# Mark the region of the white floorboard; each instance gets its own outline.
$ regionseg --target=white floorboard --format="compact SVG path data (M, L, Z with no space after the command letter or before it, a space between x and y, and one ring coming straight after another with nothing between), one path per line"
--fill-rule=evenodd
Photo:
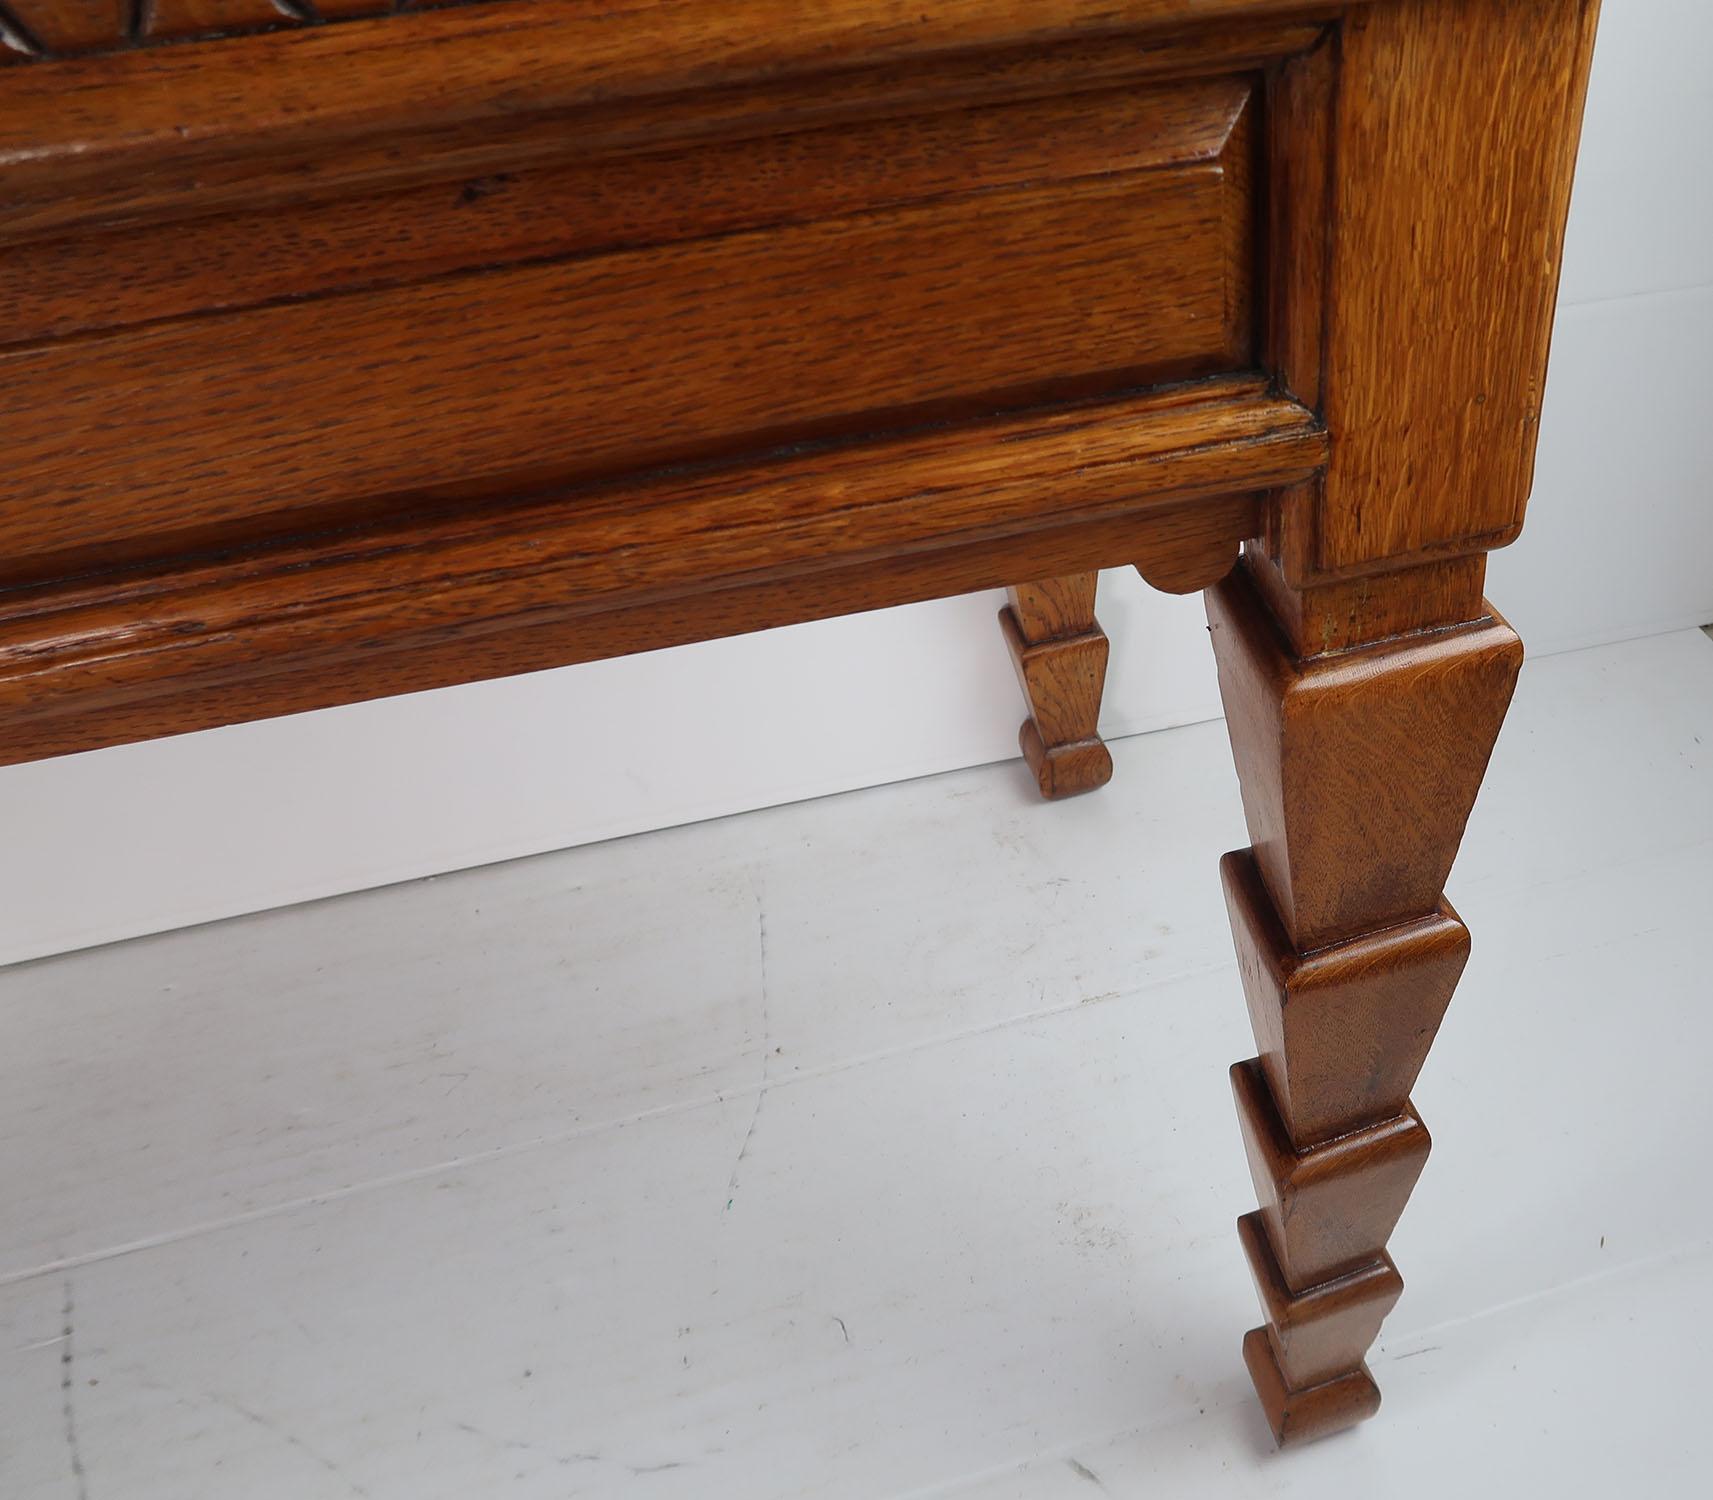
M1713 1310L1713 1208L1697 1162L1713 1122L1703 936L1713 893L1713 642L1690 631L1530 665L1450 892L1476 933L1476 955L1416 1095L1437 1149L1392 1247L1410 1286L1373 1360L1388 1405L1366 1429L1283 1457L1271 1454L1236 1349L1255 1313L1231 1222L1250 1200L1224 1069L1251 1050L1213 864L1243 833L1221 725L1120 741L1114 785L1074 804L1038 805L1019 766L1001 765L610 843L24 965L0 978L0 1495L10 1500L507 1496L874 1500L1349 1493L1697 1494L1695 1438L1707 1388L1697 1337Z

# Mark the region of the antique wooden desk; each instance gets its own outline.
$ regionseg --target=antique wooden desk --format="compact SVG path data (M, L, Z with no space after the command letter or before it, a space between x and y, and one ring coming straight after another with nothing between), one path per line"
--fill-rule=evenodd
M991 586L1018 585L1003 622L1033 708L1024 748L1049 795L1097 786L1111 766L1093 730L1105 649L1093 619L1093 569L1130 562L1161 589L1205 590L1252 845L1222 866L1259 1055L1231 1075L1262 1208L1238 1225L1266 1317L1243 1351L1278 1438L1310 1437L1371 1415L1380 1399L1362 1358L1403 1285L1384 1247L1430 1147L1408 1095L1468 953L1468 933L1440 894L1519 669L1519 640L1481 598L1485 551L1513 540L1524 516L1595 0L500 0L444 6L354 0L2 0L0 98L3 516L0 556L0 760L15 761Z

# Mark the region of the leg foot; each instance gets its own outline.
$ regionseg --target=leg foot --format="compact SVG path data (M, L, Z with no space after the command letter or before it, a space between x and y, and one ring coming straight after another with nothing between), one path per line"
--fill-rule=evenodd
M1020 747L1044 798L1054 800L1094 790L1110 781L1113 761L1096 728L1110 647L1094 616L1097 574L1088 573L1012 587L1009 604L1000 614L1000 624L1030 712L1019 733Z
M1378 1412L1382 1396L1365 1363L1317 1386L1294 1390L1287 1386L1273 1353L1266 1328L1252 1329L1243 1339L1243 1356L1277 1444L1287 1446L1325 1436L1363 1422Z

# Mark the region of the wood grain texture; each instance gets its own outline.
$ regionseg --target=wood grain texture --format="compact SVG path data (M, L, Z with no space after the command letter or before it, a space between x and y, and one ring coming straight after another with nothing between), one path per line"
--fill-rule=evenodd
M456 271L663 245L1052 181L1067 184L1092 177L1219 161L1253 91L1246 80L1223 77L1028 100L1007 105L861 120L815 130L545 165L512 162L502 171L452 176L400 189L284 203L184 222L138 222L18 242L0 256L0 298L10 310L0 343L23 343L226 308L411 283Z
M802 224L184 321L0 353L8 474L7 569L84 549L211 546L232 530L327 524L414 506L452 481L460 495L483 497L852 430L906 426L1247 365L1251 334L1226 226L1237 190L1227 169L1191 140L1189 164L951 199Z
M7 42L15 49L36 57L44 53L78 51L104 46L113 47L125 44L132 37L130 0L21 0L8 0L7 10L17 29L8 29Z
M1296 589L1286 581L1287 568L1276 562L1264 543L1246 543L1245 556L1250 578L1297 658L1305 659L1349 649L1386 638L1448 628L1482 617L1487 611L1483 595L1487 556L1479 552L1429 562L1379 575L1358 575ZM1274 498L1268 509L1268 526L1276 526L1281 510L1311 505L1319 484L1319 476L1297 490Z
M1031 711L1031 721L1048 747L1096 738L1093 728L1104 678L1108 649L1105 635L1094 626L1070 636L1029 641L1018 630L1015 616L1009 606L1000 612L1001 627Z
M1019 731L1020 748L1044 798L1055 800L1096 790L1112 778L1112 759L1097 731L1110 643L1094 617L1098 574L1089 572L1010 587L1008 605L999 612L1000 626L1030 713Z
M1245 569L1208 594L1208 606L1221 684L1255 857L1268 891L1295 948L1302 952L1435 912L1521 665L1522 647L1513 631L1495 616L1447 629L1302 660L1295 659Z
M824 571L720 584L701 592L666 596L659 604L620 604L588 613L555 611L537 600L516 619L447 623L416 637L410 614L396 616L396 630L371 615L340 646L320 631L301 655L287 654L279 621L218 614L237 598L212 599L208 626L187 622L182 629L213 648L207 656L165 654L171 642L150 630L138 648L142 661L115 654L90 671L87 662L70 664L88 693L76 698L61 696L43 678L15 685L11 698L29 706L0 719L0 765L342 704L735 635L892 605L1002 587L1026 568L1090 569L1115 556L1160 554L1199 547L1210 532L1236 536L1257 517L1254 497L1236 496L948 545L932 551L835 564ZM234 638L253 632L261 637L252 656ZM53 666L52 647L39 651L41 666ZM196 614L181 603L180 618Z
M1012 586L1008 590L1008 606L1020 637L1030 644L1080 634L1096 626L1096 606L1099 579L1097 573L1079 573Z
M1381 929L1302 955L1294 949L1278 918L1252 855L1245 850L1222 859L1221 873L1250 1014L1270 1092L1289 1140L1301 1150L1378 1119L1401 1115L1468 958L1471 943L1467 929L1443 899L1434 915Z
M1391 0L1352 12L1342 32L1324 400L1328 422L1338 435L1320 512L1316 566L1327 571L1365 569L1414 554L1501 545L1517 535L1529 493L1562 243L1599 0Z
M1274 1347L1265 1329L1257 1328L1245 1335L1242 1354L1275 1439L1281 1446L1297 1444L1334 1433L1377 1415L1381 1404L1381 1394L1365 1363L1322 1384L1304 1389L1291 1389L1279 1367Z
M1230 556L1258 519L1257 493L1315 470L1325 458L1325 435L1302 408L1237 380L738 466L621 482L487 513L450 515L277 546L252 555L14 590L0 625L0 758L13 760L677 643L920 598L1004 585L1036 566L1067 574L1127 555L1167 571Z
M1023 0L960 0L925 12L888 0L843 0L839 6L806 7L789 0L675 0L669 7L635 0L399 0L229 0L108 0L6 0L20 35L6 44L34 57L105 51L156 40L214 37L227 47L276 39L232 37L228 33L266 26L296 28L303 21L367 21L311 56L335 57L382 42L416 49L515 32L526 46L567 30L605 65L642 65L651 42L670 61L690 68L689 42L730 65L758 52L775 66L794 57L804 65L832 66L873 53L887 56L1020 39L1037 43L1068 34L1161 29L1243 17L1335 12L1335 0L1129 0L1116 5L1074 0L1029 5ZM717 75L685 78L686 84L712 85Z
M1239 1226L1267 1322L1244 1339L1245 1359L1278 1442L1318 1437L1374 1415L1380 1396L1361 1356L1402 1287L1383 1248L1431 1144L1407 1098L1468 955L1468 934L1439 895L1515 678L1521 650L1481 601L1481 549L1513 538L1528 494L1563 223L1597 6L1574 0L1401 0L1350 16L1337 37L1269 74L1268 364L1285 390L1324 413L1335 440L1328 471L1274 497L1244 569L1209 598L1222 683L1254 849L1224 861L1228 906L1261 1058L1233 1069L1234 1094L1262 1209Z
M1003 103L1073 96L1163 80L1243 76L1315 42L1326 28L1306 21L1263 21L1216 29L1114 36L1078 33L1028 47L907 54L894 61L854 63L830 73L773 69L728 89L601 94L598 86L567 103L549 59L558 55L562 32L553 28L530 36L540 73L520 69L510 28L489 29L473 11L455 46L492 47L494 75L511 70L503 111L483 106L486 96L417 113L417 100L437 97L451 68L451 37L412 60L405 23L282 34L188 49L161 49L93 62L51 64L61 86L36 102L40 111L61 103L120 122L146 116L163 88L189 103L223 93L248 102L282 69L294 80L291 104L252 133L242 113L153 135L115 129L110 136L77 138L82 118L65 122L76 144L64 145L47 130L21 131L18 147L0 160L9 189L0 242L122 221L125 225L285 207L524 172L529 169L680 149L716 141L753 142L791 133ZM348 81L322 91L323 77L389 76L395 68L422 70L395 116L348 117L354 91ZM327 59L328 75L297 53L297 43L334 33L364 41ZM200 66L181 77L164 66L189 51ZM561 59L573 72L587 64L581 52ZM43 70L27 66L13 75L26 83ZM0 93L0 120L13 92Z
M1237 954L1261 1057L1234 1066L1231 1083L1261 1212L1241 1230L1268 1322L1246 1339L1243 1354L1279 1442L1319 1435L1373 1414L1379 1398L1361 1357L1401 1287L1384 1247L1424 1166L1432 1141L1407 1098L1469 954L1468 933L1440 894L1521 664L1517 637L1469 591L1470 573L1409 566L1317 600L1304 600L1256 554L1207 596L1222 693L1253 846L1221 863ZM1395 627L1458 601L1471 618L1435 626ZM1293 633L1319 637L1300 655Z
M1286 1285L1296 1294L1356 1272L1380 1258L1432 1150L1430 1135L1412 1108L1301 1151L1293 1147L1278 1115L1258 1058L1233 1066L1230 1079L1263 1223Z
M1403 1280L1386 1254L1348 1274L1295 1294L1286 1284L1260 1213L1251 1213L1238 1220L1239 1237L1266 1320L1264 1330L1280 1372L1291 1389L1315 1387L1357 1368L1378 1334L1382 1323L1402 1294Z
M16 33L4 39L15 51L37 58L108 51L164 40L223 37L238 32L388 14L410 0L8 0L7 8L17 25ZM495 3L499 0L465 0L469 3Z

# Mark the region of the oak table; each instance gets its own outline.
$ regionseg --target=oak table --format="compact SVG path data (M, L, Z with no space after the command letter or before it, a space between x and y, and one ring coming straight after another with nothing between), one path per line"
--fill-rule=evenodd
M1094 619L1094 569L1132 563L1160 589L1205 592L1252 846L1221 867L1259 1054L1231 1074L1261 1208L1238 1225L1266 1318L1242 1351L1281 1442L1349 1425L1379 1405L1363 1356L1403 1285L1384 1247L1430 1147L1408 1095L1468 954L1468 933L1441 893L1521 663L1519 640L1481 595L1486 552L1517 537L1529 491L1560 250L1598 0L492 0L446 5L360 0L4 0L0 5L0 387L0 762L11 762L1008 584L1003 626L1031 704L1023 747L1047 795L1089 790L1111 773L1095 728L1106 649Z

